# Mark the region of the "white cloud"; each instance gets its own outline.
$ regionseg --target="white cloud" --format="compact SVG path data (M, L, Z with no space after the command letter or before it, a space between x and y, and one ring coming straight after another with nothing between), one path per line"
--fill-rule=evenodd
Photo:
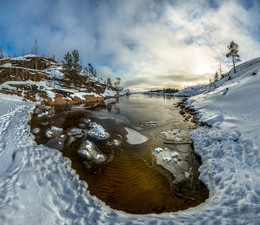
M103 77L120 75L125 84L130 88L143 89L147 87L181 87L185 85L206 82L217 69L219 61L226 62L225 54L229 43L232 39L239 44L240 53L243 61L259 56L260 44L257 38L259 30L258 19L259 5L246 9L237 1L217 1L218 5L214 8L206 1L152 1L148 0L134 1L121 1L117 0L103 1L54 1L26 0L21 4L9 3L9 10L13 10L12 17L8 18L8 7L3 7L6 13L1 17L8 21L5 25L6 36L15 44L17 49L30 49L34 39L38 39L40 50L48 55L56 54L57 58L62 58L66 51L78 48L85 64L90 63L100 65L98 69ZM224 70L228 70L227 66L223 65Z

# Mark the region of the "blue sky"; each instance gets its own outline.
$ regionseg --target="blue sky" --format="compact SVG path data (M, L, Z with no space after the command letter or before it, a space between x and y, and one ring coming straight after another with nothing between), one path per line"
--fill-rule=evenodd
M225 56L229 42L233 40L238 43L242 62L260 56L260 1L246 0L241 1L215 0L168 1L150 0L101 0L97 1L85 0L0 0L0 44L4 50L6 55L21 54L23 50L29 54L36 38L39 45L39 53L48 56L56 55L56 59L62 59L66 52L74 49L78 49L84 64L91 63L96 66L101 76L114 78L120 76L125 86L133 90L142 90L146 88L179 87L207 82L212 75L217 69L220 61L222 62L223 70L227 71L230 66Z

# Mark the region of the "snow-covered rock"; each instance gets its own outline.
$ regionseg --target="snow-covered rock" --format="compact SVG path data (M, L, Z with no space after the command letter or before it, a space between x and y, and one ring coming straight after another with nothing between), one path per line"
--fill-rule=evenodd
M62 130L64 129L60 128L54 126L51 126L46 132L46 137L51 138L52 138L59 135L64 131Z
M90 124L89 122L89 130L87 130L87 134L90 136L95 138L99 140L105 140L109 138L110 136L111 135L107 132L105 130L103 127L95 122L91 122Z
M89 141L90 140L85 140L80 147L78 151L78 153L81 157L97 164L100 164L106 161L107 160L107 156L100 151L93 142Z

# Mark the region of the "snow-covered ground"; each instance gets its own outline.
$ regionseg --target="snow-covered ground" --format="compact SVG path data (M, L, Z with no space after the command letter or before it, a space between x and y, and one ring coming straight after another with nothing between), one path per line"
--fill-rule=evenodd
M92 224L156 224L160 225L193 224L260 224L260 157L259 153L260 145L260 106L259 102L260 92L260 75L259 71L260 65L259 58L241 65L236 74L229 74L233 79L229 80L225 78L217 83L215 88L209 92L194 96L189 99L188 104L199 111L200 119L213 127L200 127L192 132L192 138L194 142L195 151L201 155L203 164L200 168L201 178L210 190L210 197L206 202L196 207L187 210L174 213L139 215L131 215L120 211L112 210L95 197L89 194L86 183L79 180L75 172L70 166L70 160L64 158L59 151L36 144L27 122L30 116L29 112L34 108L33 102L21 102L21 98L10 96L0 95L0 205L0 225L14 224Z

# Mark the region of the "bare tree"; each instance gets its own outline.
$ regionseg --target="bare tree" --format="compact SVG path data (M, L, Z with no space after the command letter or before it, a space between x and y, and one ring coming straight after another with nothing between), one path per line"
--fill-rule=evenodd
M219 76L221 80L224 76L222 74L222 66L220 61L219 68Z
M3 58L4 56L2 47L0 47L0 58Z
M38 55L38 42L36 38L34 41L33 52L33 54Z

